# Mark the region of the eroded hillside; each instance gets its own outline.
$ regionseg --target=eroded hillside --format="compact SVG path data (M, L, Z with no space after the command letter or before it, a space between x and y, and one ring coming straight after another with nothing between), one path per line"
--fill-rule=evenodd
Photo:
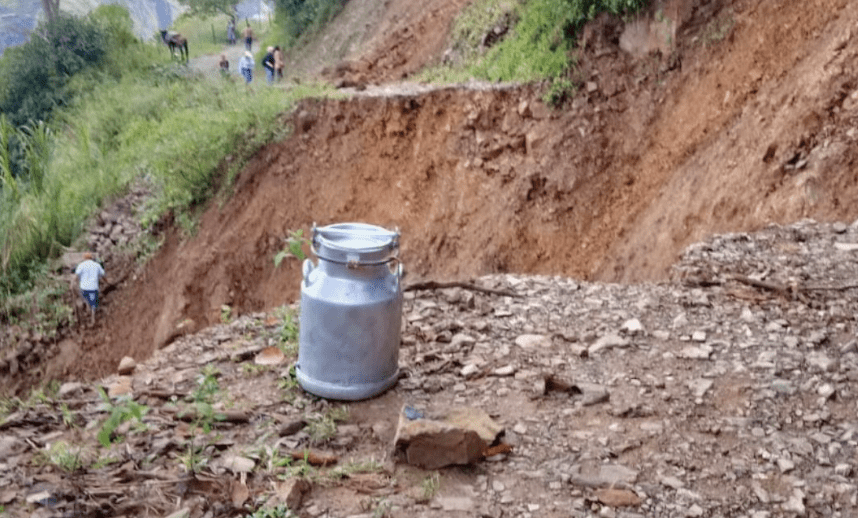
M224 304L240 315L296 300L301 274L296 260L275 268L272 259L290 230L354 219L401 229L402 257L411 278L458 279L496 272L555 274L581 279L625 282L662 279L682 248L714 232L749 230L805 218L854 220L858 183L855 169L858 110L858 78L856 74L858 4L844 0L820 0L773 5L749 1L678 1L659 5L661 15L633 22L602 19L588 27L580 56L582 87L567 105L555 111L542 103L538 86L490 85L424 86L399 82L443 53L442 37L463 1L431 0L420 13L411 12L408 2L387 2L378 21L368 26L349 60L325 71L329 80L356 85L347 100L307 100L284 118L292 136L261 151L239 175L232 198L212 204L194 237L186 238L167 226L165 245L151 262L104 299L105 317L96 329L65 341L65 358L84 358L55 368L50 372L89 377L111 372L124 354L144 358L182 333L193 332L218 321ZM677 21L665 27L663 12ZM378 12L381 4L359 3Z

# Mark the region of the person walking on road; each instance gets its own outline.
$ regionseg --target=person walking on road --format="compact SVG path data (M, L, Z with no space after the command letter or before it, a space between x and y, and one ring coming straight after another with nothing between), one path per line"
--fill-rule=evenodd
M227 39L229 45L234 45L236 41L236 32L235 21L234 17L231 17L228 23L227 28Z
M270 85L273 83L275 68L274 47L269 46L265 55L262 61L262 64L265 69L266 73L266 79L268 84Z
M252 49L252 43L254 35L253 31L248 20L246 28L242 32L245 42L246 50L251 51Z
M252 80L252 75L253 69L255 65L252 53L248 50L240 60L239 63L239 71L244 78L246 82L246 84L250 84Z
M79 279L79 284L81 296L85 299L91 310L91 323L94 323L95 313L99 303L99 280L105 277L105 272L102 266L98 263L94 261L94 256L91 252L84 253L84 261L77 265L75 269L75 274Z
M275 46L273 56L274 54L275 66L275 74L278 81L282 80L283 78L284 61L283 54L279 46Z

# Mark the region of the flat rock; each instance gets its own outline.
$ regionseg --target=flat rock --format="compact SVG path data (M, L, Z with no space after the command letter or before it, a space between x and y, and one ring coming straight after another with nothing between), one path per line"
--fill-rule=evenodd
M445 466L470 464L481 460L484 452L497 438L502 429L487 413L479 409L466 407L425 411L405 405L400 413L398 426L394 441L394 450L406 463L426 469L438 469Z

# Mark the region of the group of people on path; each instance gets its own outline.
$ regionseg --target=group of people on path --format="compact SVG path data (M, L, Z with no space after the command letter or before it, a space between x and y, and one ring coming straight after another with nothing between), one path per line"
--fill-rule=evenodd
M284 62L283 54L279 46L269 46L262 62L263 67L266 73L267 84L273 84L275 77L278 81L283 79ZM245 43L246 51L239 61L238 70L248 85L252 82L255 63L252 51L252 44L255 36L248 20L246 27L242 32ZM230 18L227 27L227 40L230 45L234 45L236 40L235 18ZM220 55L219 68L223 76L227 78L229 71L229 62L224 53Z
M269 46L262 62L268 84L273 84L275 77L278 81L283 79L284 62L282 52L278 46L271 47ZM238 69L248 85L253 81L253 71L255 67L255 63L253 53L248 49L240 59L238 65ZM226 76L229 70L229 62L224 54L222 54L219 63L219 67L223 75Z

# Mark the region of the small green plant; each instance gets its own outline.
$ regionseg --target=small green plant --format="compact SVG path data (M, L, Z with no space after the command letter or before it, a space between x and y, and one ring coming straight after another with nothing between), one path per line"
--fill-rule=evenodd
M190 428L191 434L186 446L184 454L179 457L183 465L189 473L197 473L208 464L208 458L203 455L209 444L199 444L197 440L197 432L202 431L205 435L210 432L215 422L224 420L226 416L215 411L214 406L216 397L220 390L217 378L220 373L216 366L209 364L201 369L200 375L197 380L198 387L190 396L191 407L185 412L192 412L193 418Z
M344 406L331 408L322 415L308 418L306 430L309 435L312 444L322 444L332 439L336 435L338 422L342 422L348 419L348 408Z
M82 460L82 447L74 447L64 441L57 441L35 458L33 462L42 463L49 463L54 465L66 472L71 473L83 467L84 463Z
M392 505L386 498L372 498L366 505L368 511L371 511L372 518L385 518L391 515Z
M259 365L252 363L246 362L242 364L241 370L243 374L248 377L253 377L263 372L270 370L272 366L268 365Z
M288 454L282 455L278 447L269 447L264 445L257 448L250 456L256 459L261 467L271 473L275 472L281 468L287 468L291 466L293 462L292 456Z
M283 306L276 312L281 322L277 338L278 340L278 345L286 356L294 356L298 351L299 326L296 320L296 311L288 306Z
M225 304L221 306L220 319L221 323L226 324L230 323L232 316L232 308L228 305Z
M438 472L434 472L423 479L421 486L421 501L426 502L430 501L437 493L440 487L440 476Z
M543 102L551 106L556 107L560 106L563 102L565 100L574 94L576 89L574 83L567 77L562 77L551 80L549 85L542 97Z
M284 479L295 477L312 481L319 479L319 474L317 469L313 465L309 463L309 451L305 451L304 456L301 460L291 464L286 474L279 476L279 478Z
M294 230L289 232L290 236L286 240L286 247L275 255L274 260L275 268L278 267L283 260L288 257L292 257L296 258L300 261L302 261L307 257L303 250L304 246L309 246L309 240L303 236L303 229Z
M97 439L103 447L109 447L114 441L118 442L123 439L120 437L114 437L114 433L118 427L128 420L135 419L138 423L134 430L139 431L145 430L146 426L142 419L148 413L149 408L127 397L119 397L115 405L102 387L98 387L99 394L104 403L106 409L110 414L97 435Z
M250 515L250 518L292 518L297 516L285 505L279 505L272 508L262 508L255 511L254 513Z
M67 428L71 428L75 427L75 415L71 411L66 403L61 403L60 407L63 423Z

